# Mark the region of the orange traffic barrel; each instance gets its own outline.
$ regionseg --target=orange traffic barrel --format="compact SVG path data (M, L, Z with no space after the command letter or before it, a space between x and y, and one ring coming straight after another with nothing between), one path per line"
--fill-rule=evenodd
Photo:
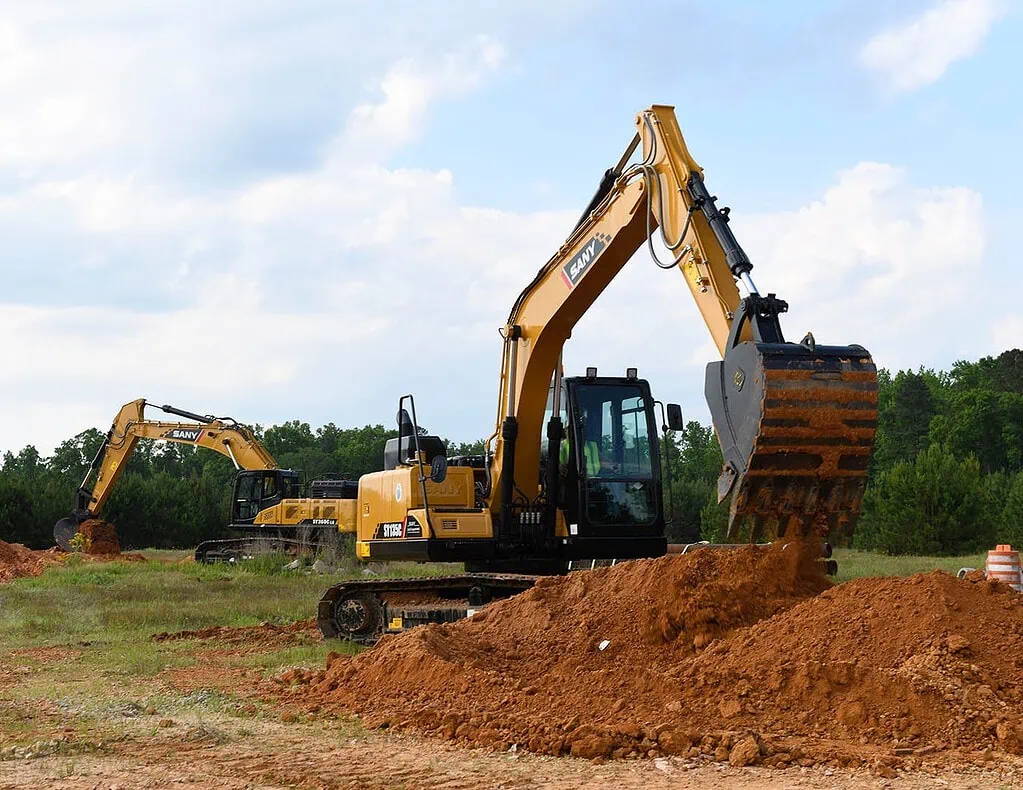
M990 579L994 579L1010 585L1017 591L1023 590L1023 572L1019 552L1013 550L1010 544L999 544L995 549L988 552L985 569L986 577Z

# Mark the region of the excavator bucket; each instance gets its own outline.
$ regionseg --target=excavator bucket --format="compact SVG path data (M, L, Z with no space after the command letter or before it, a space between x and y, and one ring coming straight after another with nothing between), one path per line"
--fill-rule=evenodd
M721 362L708 364L705 393L724 458L724 467L718 482L719 502L732 493L729 522L729 538L734 540L743 524L749 526L751 539L758 540L772 530L780 537L798 529L801 536L849 534L861 509L877 423L877 373L869 352L859 346L818 346L809 334L802 343L742 341L729 348Z
M63 518L56 522L53 532L55 543L64 550L69 552L72 550L71 541L77 533L79 528L80 523L78 519L72 516Z

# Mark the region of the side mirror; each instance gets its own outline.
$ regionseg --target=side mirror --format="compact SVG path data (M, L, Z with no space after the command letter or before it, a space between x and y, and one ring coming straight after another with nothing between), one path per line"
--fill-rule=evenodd
M430 479L435 483L442 483L446 479L447 465L447 460L445 455L438 455L433 458L431 465Z
M679 404L673 404L669 403L666 407L666 414L668 430L675 431L680 431L684 429L684 423L682 409Z

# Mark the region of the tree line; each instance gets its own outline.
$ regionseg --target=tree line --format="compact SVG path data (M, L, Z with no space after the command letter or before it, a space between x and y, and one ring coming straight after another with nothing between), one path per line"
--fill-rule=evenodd
M140 439L100 516L116 525L123 547L187 548L203 540L225 536L229 517L235 470L228 457L184 444ZM98 429L89 429L61 443L50 457L44 457L31 445L16 453L6 452L0 470L0 539L42 549L53 545L52 531L56 521L70 514L77 491L106 435ZM357 428L340 428L332 423L313 430L309 424L295 420L265 428L257 425L252 428L282 468L298 469L306 482L331 475L352 479L382 468L384 443L398 434L395 429L373 424ZM448 443L449 455L482 453L482 443Z
M856 547L896 554L960 554L983 550L998 542L1023 543L1023 351L1013 350L973 362L959 361L948 371L879 371L878 432L863 511L852 537ZM185 547L225 533L235 470L227 458L185 445L141 441L101 515L115 524L125 547ZM4 455L0 473L0 539L42 548L52 545L52 525L71 510L75 493L105 435L93 428L63 442L46 458L31 446ZM722 540L726 509L716 503L716 483L722 460L712 428L692 420L662 448L666 474L665 504L671 541ZM298 420L254 430L282 467L301 470L307 481L338 472L352 479L382 468L384 443L397 432L378 424L344 429L331 423L316 429ZM447 444L450 455L482 453L483 441Z

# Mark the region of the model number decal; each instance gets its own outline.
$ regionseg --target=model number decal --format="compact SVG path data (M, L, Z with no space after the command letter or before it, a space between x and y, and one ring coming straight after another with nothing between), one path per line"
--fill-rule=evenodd
M404 526L402 522L386 522L377 524L375 538L379 539L400 538L403 536Z
M587 242L580 251L563 266L563 277L567 285L571 288L575 287L595 259L602 253L611 237L606 234L598 233Z

